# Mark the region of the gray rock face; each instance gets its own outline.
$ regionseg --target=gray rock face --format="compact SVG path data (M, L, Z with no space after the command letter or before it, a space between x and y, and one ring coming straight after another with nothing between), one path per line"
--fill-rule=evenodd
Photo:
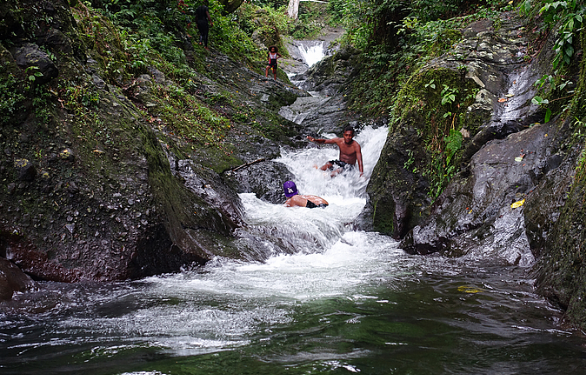
M0 158L0 208L0 253L34 278L61 282L123 280L176 271L188 265L203 264L216 256L242 257L234 245L237 230L243 225L240 199L233 188L234 180L221 174L248 161L279 156L281 144L295 144L292 138L299 135L297 125L277 116L278 107L293 103L298 95L308 95L283 80L267 80L254 66L242 64L219 52L196 57L203 65L191 71L189 92L193 102L210 111L209 118L223 120L222 144L212 148L202 134L178 134L182 115L166 121L159 110L166 102L160 94L171 86L182 86L176 79L151 66L144 68L135 81L121 83L128 70L113 78L105 68L102 54L109 54L114 61L120 60L123 46L109 42L109 51L97 50L96 44L82 42L67 1L12 0L0 3L0 35L15 47L9 51L0 43L1 79L11 75L16 81L14 91L31 85L23 70L33 66L39 71L38 83L56 76L58 68L68 90L52 89L48 105L50 115L38 117L28 99L14 103L14 115L0 127L0 143L4 158ZM38 14L47 14L52 22L33 36L21 26L37 25ZM63 95L83 86L86 100L66 102ZM183 47L187 60L194 59L194 49L188 41ZM186 103L185 111L195 109ZM27 162L14 164L19 158Z
M282 184L286 181L295 179L293 175L284 164L272 161L264 161L239 170L232 173L239 184L238 193L254 193L260 199L275 204L283 203L285 199L283 192Z
M32 181L35 177L37 172L34 166L29 160L25 159L15 159L14 166L16 170L18 175L18 179L22 181Z
M356 51L350 49L338 51L331 56L327 56L304 73L293 77L292 80L301 82L298 87L310 91L315 95L308 97L299 97L293 104L279 108L279 114L287 119L303 126L304 134L341 133L343 128L349 124L354 124L358 116L349 116L346 110L347 104L343 91L344 86L353 72L353 65Z
M476 155L481 149L492 153L486 157L486 165L491 165L490 155L498 156L505 151L499 149L510 143L491 143L517 133L542 119L542 115L531 100L535 94L534 81L545 73L542 63L528 63L524 57L527 50L527 40L523 37L521 21L512 14L506 13L501 16L502 23L497 31L487 20L475 22L462 31L463 38L451 52L429 62L411 78L403 92L406 98L415 97L423 103L422 108L409 102L403 108L401 121L390 134L368 187L369 199L361 217L376 217L370 228L401 238L414 229L405 243L411 251L423 253L446 250L448 239L479 226L483 220L493 220L505 204L502 197L492 205L478 201L495 199L491 192L510 188L509 184L519 185L520 190L538 183L525 175L518 179L494 181L485 190L479 189L486 183L475 180L495 177L480 171L485 162ZM426 120L445 108L441 104L433 105L437 100L433 91L422 89L431 79L462 92L476 92L474 102L468 106L460 119L462 142L454 168L461 170L433 204L431 188L438 189L439 178L431 166L437 156L428 150L425 142L434 137L426 132L435 127ZM473 204L482 207L480 216L465 214L465 207L471 209ZM500 163L508 163L515 167L514 147ZM535 148L526 143L525 148L535 152ZM429 223L425 219L434 216ZM441 202L453 202L446 205ZM450 207L452 203L459 206Z
M533 263L534 257L530 250L529 241L525 233L524 205L512 209L512 203L522 202L534 193L543 177L557 168L560 155L552 154L555 150L557 128L552 124L542 124L511 135L503 140L494 140L488 143L472 157L469 171L458 178L456 182L452 183L434 204L428 220L414 228L402 242L404 249L411 253L426 254L431 252L440 251L457 256L475 253L481 256L498 253L499 257L507 259L511 263L527 266Z

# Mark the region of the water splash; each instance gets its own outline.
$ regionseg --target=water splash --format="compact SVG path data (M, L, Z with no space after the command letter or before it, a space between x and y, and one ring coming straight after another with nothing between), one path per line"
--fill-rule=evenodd
M241 236L239 246L254 259L267 260L274 255L299 253L303 254L322 253L332 247L346 232L346 228L360 213L366 202L366 185L386 140L387 128L383 127L375 129L367 125L355 138L362 148L364 171L362 178L357 168L332 178L331 173L319 169L326 161L340 158L337 146L313 147L300 151L282 151L282 156L274 161L284 163L294 175L294 180L301 194L309 194L321 196L330 203L329 207L323 210L287 208L282 205L263 202L253 194L240 194L246 213L247 227L240 232ZM332 134L326 134L325 138L336 137Z

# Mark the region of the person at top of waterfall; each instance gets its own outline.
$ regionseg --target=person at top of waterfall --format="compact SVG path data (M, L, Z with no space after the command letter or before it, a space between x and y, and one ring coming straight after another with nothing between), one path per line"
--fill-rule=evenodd
M272 68L275 81L277 78L277 60L282 57L278 52L278 50L276 46L271 46L268 50L267 57L268 55L268 64L266 68L266 72L265 75L268 79L268 73L271 68Z
M195 14L196 24L200 34L199 44L202 45L202 43L207 50L208 48L208 39L209 27L213 27L213 23L209 14L208 4L208 0L204 0L202 5L195 9Z
M332 172L331 176L333 177L342 172L354 169L357 161L359 170L361 177L363 174L363 163L361 151L361 146L353 138L355 134L354 130L351 126L347 126L344 130L342 138L321 139L317 139L311 136L307 136L307 140L320 144L336 144L339 149L339 159L326 162L320 169L324 171L331 170ZM337 169L333 167L337 165Z
M303 195L299 194L296 185L293 181L286 181L283 185L284 192L286 197L288 198L284 205L288 207L324 208L330 204L326 200L318 196L312 195Z

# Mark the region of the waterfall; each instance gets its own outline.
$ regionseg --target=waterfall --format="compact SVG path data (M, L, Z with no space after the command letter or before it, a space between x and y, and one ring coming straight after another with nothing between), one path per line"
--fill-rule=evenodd
M322 60L325 55L324 44L326 44L322 41L303 41L298 47L300 53L302 57L306 64L310 67L321 60Z
M335 244L346 231L345 226L353 221L360 213L366 201L365 193L366 185L386 140L387 128L382 127L375 129L369 126L358 133L355 139L363 149L364 174L361 178L357 169L332 178L330 173L317 169L327 161L338 159L338 150L336 146L310 148L300 151L290 151L282 150L282 156L275 161L286 164L295 177L295 182L301 194L308 194L321 196L329 202L330 206L323 210L290 208L261 201L253 194L240 194L246 211L247 229L242 231L241 245L247 249L254 249L255 255L265 259L278 254L311 253L318 253L326 251ZM332 138L336 135L325 135ZM283 196L283 202L287 199Z

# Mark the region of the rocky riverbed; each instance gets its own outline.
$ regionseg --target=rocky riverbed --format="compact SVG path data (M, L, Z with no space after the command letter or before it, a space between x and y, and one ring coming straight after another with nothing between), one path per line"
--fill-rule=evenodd
M193 264L204 264L216 256L243 258L234 242L245 225L239 193L252 192L265 201L278 203L280 182L290 178L289 170L272 161L283 147L306 147L305 134L338 133L344 125L387 124L388 118L367 119L346 109L345 94L360 63L357 50L341 49L306 71L296 56L282 64L303 83L300 89L285 79L266 79L262 67L243 64L215 50L211 53L195 48L184 34L183 54L195 66L187 89L172 74L150 65L129 81L113 73L106 56L123 56L123 46L113 37L105 45L83 33L88 9L70 7L68 1L36 2L11 0L0 5L0 14L5 21L0 30L0 54L2 83L13 99L7 101L11 114L2 117L0 175L0 254L2 258L2 299L32 286L33 279L71 282L133 279L182 269ZM551 71L551 35L540 54L528 55L530 42L523 21L513 12L503 13L497 25L484 19L446 36L454 39L451 49L412 75L399 93L396 117L367 189L368 204L354 226L398 238L404 250L417 255L437 252L454 257L498 257L525 268L537 265L540 290L569 311L575 321L584 321L584 282L583 178L575 175L583 144L575 139L575 118L583 119L582 110L544 122L544 110L530 101L535 94L534 81ZM447 137L462 144L440 164L427 141ZM190 131L198 116L188 117L194 107L224 130L218 133L203 128L197 138ZM32 81L49 87L43 95L51 110L40 111L37 102L26 96ZM580 104L585 80L576 66L570 72ZM442 88L462 96L450 109L442 103ZM171 116L167 112L187 90L190 102ZM50 15L51 23L37 24L40 14ZM107 30L108 22L94 14L93 20ZM39 27L32 35L24 24ZM328 41L339 35L337 30L325 37Z

